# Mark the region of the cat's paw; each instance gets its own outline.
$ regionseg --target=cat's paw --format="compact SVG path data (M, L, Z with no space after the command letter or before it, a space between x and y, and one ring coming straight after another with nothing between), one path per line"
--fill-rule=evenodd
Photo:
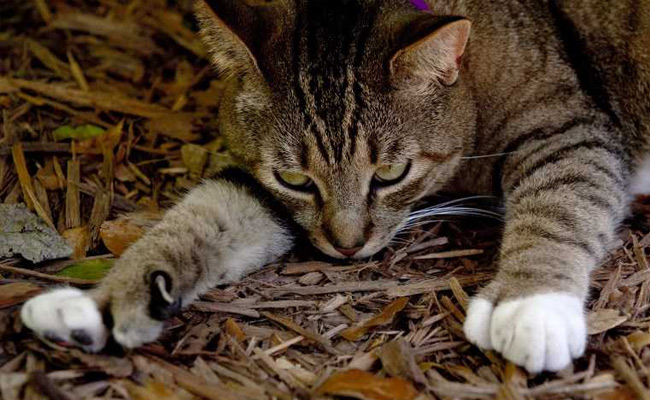
M45 293L35 297L26 302L21 311L21 318L25 326L32 330L40 337L46 340L65 343L80 347L89 352L97 352L104 348L108 337L108 331L103 322L102 316L94 300L81 290L70 288L62 288Z
M93 294L72 288L58 289L35 297L26 302L21 311L21 318L25 326L32 330L43 339L79 347L89 352L97 352L105 348L110 330L105 326L102 316L104 310L109 313L113 322L112 334L116 342L126 348L135 348L158 339L163 330L164 320L180 309L181 301L171 297L171 277L166 272L154 271L147 280L142 279L143 285L135 285L131 282L123 283L119 275L112 276L114 280L99 289ZM96 298L104 299L100 305L96 302Z
M568 366L573 360L584 353L587 335L586 322L582 301L575 296L564 293L550 293L503 301L495 306L488 300L477 298L470 303L464 328L465 334L469 341L484 349L493 349L499 352L507 359L518 365L525 367L529 372L558 371Z

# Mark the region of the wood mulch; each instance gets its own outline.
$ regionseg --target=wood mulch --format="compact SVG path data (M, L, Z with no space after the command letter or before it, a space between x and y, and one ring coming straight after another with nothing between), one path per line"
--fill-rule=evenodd
M491 352L483 352L466 342L462 330L468 296L490 280L501 227L494 222L472 219L433 222L398 238L393 246L369 261L336 265L305 254L265 268L235 285L215 289L170 322L160 341L127 353L114 344L99 355L39 342L18 320L20 303L46 288L64 284L82 287L92 285L129 242L142 233L142 228L119 216L135 210L160 213L203 177L210 176L231 162L215 124L222 84L212 70L196 34L189 0L5 0L0 3L0 204L22 203L67 239L74 252L72 258L33 264L17 257L0 260L0 399L304 399L350 398L374 400L453 399L650 399L650 274L645 248L650 245L650 202L641 198L604 267L594 272L588 313L590 337L587 354L564 372L531 376Z

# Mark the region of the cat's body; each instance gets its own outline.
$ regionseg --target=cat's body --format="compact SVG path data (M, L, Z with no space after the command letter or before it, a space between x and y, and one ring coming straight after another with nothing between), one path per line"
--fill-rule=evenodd
M95 350L104 346L105 328L85 329L83 313L94 314L109 306L115 321L114 336L129 348L158 337L166 311L207 287L235 279L286 252L297 231L305 232L316 247L333 257L368 257L381 249L409 221L411 208L416 201L443 188L505 196L506 222L497 278L470 304L465 330L468 339L484 348L493 348L532 371L560 369L583 352L586 338L583 303L587 295L589 272L600 263L628 206L632 176L647 152L650 126L650 1L430 1L431 12L418 11L408 0L289 0L265 2L232 0L212 0L198 5L204 36L218 66L230 79L220 113L221 128L230 140L231 148L255 179L240 185L223 179L195 190L125 255L92 296L98 307L74 308L75 299L86 298L82 292L66 292L67 302L45 302L49 293L32 301L23 310L24 321L42 336L48 332ZM42 319L54 307L69 318Z

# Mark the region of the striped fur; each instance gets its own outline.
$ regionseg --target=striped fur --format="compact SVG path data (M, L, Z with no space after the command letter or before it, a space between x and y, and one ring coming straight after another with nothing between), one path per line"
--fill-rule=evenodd
M585 331L579 305L587 296L589 272L601 262L628 207L631 176L647 153L650 129L650 0L428 0L431 12L418 11L409 0L206 0L196 3L203 36L228 84L219 114L220 128L229 140L231 150L256 180L246 187L261 186L261 192L208 185L193 192L129 252L94 295L100 306L110 300L114 319L128 322L136 331L118 332L130 346L139 324L151 324L147 313L131 305L156 299L193 298L206 275L208 284L223 281L224 266L233 266L233 280L252 267L224 257L203 233L208 232L237 252L251 245L259 251L254 260L261 262L277 257L290 247L289 221L297 223L292 232L304 231L313 244L329 256L342 257L336 249L363 246L354 257L368 257L383 248L401 228L415 224L424 213L409 215L415 202L442 189L503 196L506 209L505 226L497 276L470 310L481 310L516 326L509 316L520 310L538 310L570 300L574 314L544 310L547 320L575 325L576 332ZM526 343L513 349L489 341L509 330L475 333L485 321L473 319L466 325L469 340L501 350L508 358L533 370L559 368L584 350L584 340L570 341L571 353L552 356L526 354ZM380 166L411 162L406 178L392 185L373 184L373 176ZM277 180L281 171L303 172L315 183L306 190L293 189ZM270 205L287 213L278 220L262 209ZM222 196L240 203L224 208L216 207ZM546 343L539 337L531 348L543 352ZM471 21L471 35L465 48L466 22ZM270 232L266 240L253 234L258 229ZM151 276L152 268L162 270L162 278ZM230 228L233 239L224 239Z

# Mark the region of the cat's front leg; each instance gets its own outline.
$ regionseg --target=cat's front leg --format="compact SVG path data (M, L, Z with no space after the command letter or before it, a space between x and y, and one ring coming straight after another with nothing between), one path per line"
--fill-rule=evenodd
M543 370L556 371L564 368L575 358L583 354L587 340L584 306L588 291L590 271L601 262L626 211L628 201L626 191L628 171L622 146L611 140L603 129L582 121L571 121L563 126L539 133L524 144L504 164L502 179L506 200L506 224L499 259L499 269L494 281L480 292L470 305L464 328L467 339L483 348L497 350L507 359L534 373Z
M199 294L216 285L236 281L251 271L279 258L292 247L293 237L286 219L270 204L272 200L263 193L248 186L224 180L207 182L190 192L183 201L166 213L163 219L127 250L97 288L86 292L70 288L58 289L36 297L25 304L21 312L25 325L44 338L74 344L88 351L98 351L103 348L110 333L104 317L108 314L114 338L124 347L133 348L157 339L162 331L164 320L194 299Z

